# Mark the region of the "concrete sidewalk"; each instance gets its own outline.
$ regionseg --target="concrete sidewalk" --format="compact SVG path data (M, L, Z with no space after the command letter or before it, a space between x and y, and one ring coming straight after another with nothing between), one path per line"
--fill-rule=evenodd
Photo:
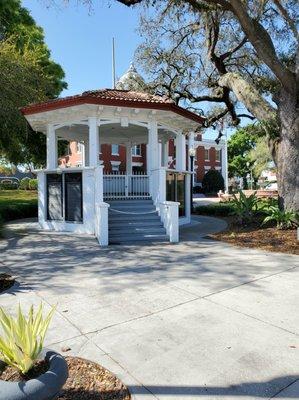
M295 256L234 247L201 237L210 231L224 228L216 219L197 217L190 226L182 230L180 243L176 245L160 244L155 245L100 248L94 238L40 233L33 222L30 226L23 223L10 225L11 233L7 240L0 241L1 265L19 276L20 285L0 296L0 305L14 310L18 301L27 306L42 300L49 304L58 304L58 309L47 338L47 345L58 350L67 346L72 349L66 354L74 354L97 361L118 375L130 388L136 399L258 399L262 398L299 399L298 375L299 371L299 307L299 258Z

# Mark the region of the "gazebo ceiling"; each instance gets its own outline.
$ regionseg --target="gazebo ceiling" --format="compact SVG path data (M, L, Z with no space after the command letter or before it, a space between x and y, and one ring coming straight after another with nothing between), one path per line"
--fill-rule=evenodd
M148 130L144 127L139 126L131 124L127 127L122 127L118 124L107 124L100 127L100 143L105 144L121 144L126 145L129 141L132 145L139 144L143 144L148 142ZM75 125L65 126L60 128L56 130L58 138L62 139L78 141L85 141L88 137L88 125L76 124ZM173 133L165 129L159 128L158 131L158 136L159 140L168 139L175 137Z
M30 105L21 109L23 114L31 125L33 129L45 132L47 124L82 119L90 116L107 117L118 117L125 116L140 120L147 121L155 115L157 120L161 123L167 124L171 126L175 129L186 130L195 130L198 126L203 124L204 118L175 104L172 100L163 96L154 95L146 93L125 90L107 89L98 90L85 92L79 95L56 99L41 103Z

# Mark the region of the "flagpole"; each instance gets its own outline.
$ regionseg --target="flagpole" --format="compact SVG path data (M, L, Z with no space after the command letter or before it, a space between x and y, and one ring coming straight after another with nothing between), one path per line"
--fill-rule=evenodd
M115 70L115 40L113 36L112 41L112 84L114 90L115 88L116 83Z

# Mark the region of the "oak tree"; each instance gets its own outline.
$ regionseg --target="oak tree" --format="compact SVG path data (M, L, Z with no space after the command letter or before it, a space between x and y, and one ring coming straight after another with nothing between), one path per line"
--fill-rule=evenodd
M154 85L162 91L167 92L181 104L198 109L200 103L208 101L216 105L216 112L206 118L209 125L228 115L231 123L237 125L245 112L238 112L238 104L242 103L247 110L246 116L260 121L264 127L269 148L277 167L277 172L280 206L289 210L299 210L299 184L297 176L299 170L298 97L297 77L298 73L298 33L295 22L298 17L298 3L294 0L174 0L146 2L142 0L117 0L125 5L130 6L142 3L144 7L153 6L150 15L142 18L142 29L145 40L138 51L138 59L144 63Z

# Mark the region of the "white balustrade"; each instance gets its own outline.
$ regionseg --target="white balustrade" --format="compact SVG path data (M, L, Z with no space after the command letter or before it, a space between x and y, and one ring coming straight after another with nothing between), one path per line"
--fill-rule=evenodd
M122 174L118 172L117 174L111 173L103 175L103 191L105 199L132 198L150 198L149 187L149 176L141 173L139 174Z

